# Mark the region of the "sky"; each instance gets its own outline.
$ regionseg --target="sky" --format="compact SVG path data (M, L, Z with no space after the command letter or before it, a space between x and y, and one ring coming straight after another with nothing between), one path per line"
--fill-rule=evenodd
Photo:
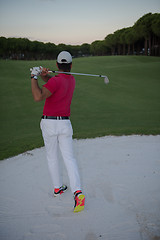
M133 26L136 21L145 14L150 12L155 13L160 13L160 0L0 0L0 36L9 37L16 37L27 38L33 41L34 40L55 43L56 45L61 43L75 45L80 45L84 43L91 43L96 40L102 40L109 34L121 28Z

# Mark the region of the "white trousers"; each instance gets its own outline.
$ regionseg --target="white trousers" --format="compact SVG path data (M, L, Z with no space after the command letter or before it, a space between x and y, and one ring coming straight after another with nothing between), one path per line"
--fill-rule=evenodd
M62 186L63 185L61 172L60 165L58 157L58 145L62 155L67 170L70 182L71 191L74 193L77 190L81 190L81 186L79 173L76 160L74 157L72 143L72 139L73 131L72 126L70 120L58 120L46 119L42 119L40 125L41 128L47 155L48 165L51 176L53 182L54 188L58 188Z

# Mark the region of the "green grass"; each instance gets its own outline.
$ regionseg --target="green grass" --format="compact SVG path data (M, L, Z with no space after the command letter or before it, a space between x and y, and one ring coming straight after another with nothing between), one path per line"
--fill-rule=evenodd
M105 57L98 57L78 58L73 60L73 72L77 72L108 75L110 81L109 85L105 85L102 78L78 76L76 76L76 87L71 108L72 112L71 119L74 130L74 138L87 138L108 135L153 134L160 134L160 58L155 57L133 56L109 56ZM0 91L0 99L1 103L0 108L1 113L0 124L1 135L0 144L0 160L43 145L43 141L40 129L39 124L44 102L36 103L33 101L30 84L30 67L41 65L52 69L56 69L55 65L55 61L4 61L0 60L0 70L1 74L0 79L1 84ZM41 80L39 85L43 84Z

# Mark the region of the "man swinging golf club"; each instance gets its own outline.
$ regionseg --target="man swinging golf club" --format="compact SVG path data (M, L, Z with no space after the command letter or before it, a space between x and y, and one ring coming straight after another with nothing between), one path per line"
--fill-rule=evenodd
M61 172L60 165L58 157L58 146L59 146L69 177L71 190L74 195L75 203L74 212L78 212L84 210L85 197L82 193L81 188L80 178L76 160L74 157L72 146L72 138L73 132L71 123L69 118L70 114L70 107L75 86L75 80L72 75L63 73L64 72L70 72L72 65L72 57L70 53L63 50L57 57L57 67L61 73L56 76L52 77L48 74L48 69L40 67L36 67L32 68L31 77L31 84L32 94L35 101L40 101L45 100L42 119L40 124L44 141L48 163L49 170L50 172L54 187L54 197L63 194L67 190L67 186L63 184L61 176ZM37 79L38 75L46 82L41 89L39 86Z

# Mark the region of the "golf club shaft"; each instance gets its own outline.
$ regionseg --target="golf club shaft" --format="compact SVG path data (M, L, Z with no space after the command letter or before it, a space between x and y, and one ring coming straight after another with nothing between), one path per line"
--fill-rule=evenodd
M100 77L104 78L104 83L107 84L109 83L109 80L107 76L103 75L88 74L84 73L80 73L66 72L60 71L48 70L49 73L56 73L69 74L74 75L85 76ZM32 71L32 68L30 68L30 71Z
M107 76L102 75L87 74L83 73L76 73L70 72L66 72L56 71L50 70L47 72L52 73L60 73L69 74L76 75L89 76L98 77L102 77L103 78Z

